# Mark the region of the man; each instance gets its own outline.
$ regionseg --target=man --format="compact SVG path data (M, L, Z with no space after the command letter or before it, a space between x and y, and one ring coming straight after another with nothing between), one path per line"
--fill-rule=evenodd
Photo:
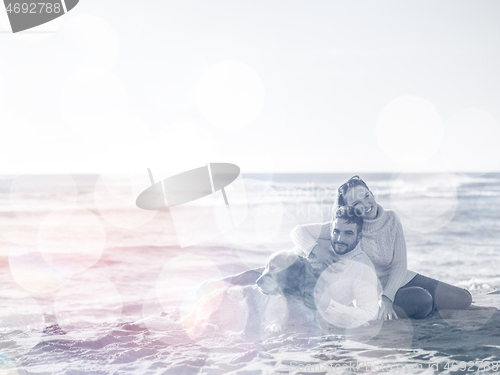
M319 277L315 292L315 298L319 312L325 320L334 325L349 328L362 325L377 317L378 307L377 278L371 262L358 245L362 237L363 218L355 214L353 208L342 207L336 212L331 229L331 241L318 240L318 244L307 254L310 262Z

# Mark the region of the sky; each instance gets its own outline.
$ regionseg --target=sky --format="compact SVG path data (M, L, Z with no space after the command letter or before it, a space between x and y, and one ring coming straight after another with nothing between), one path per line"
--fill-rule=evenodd
M0 13L0 175L87 173L146 174L149 167L158 176L168 176L212 162L236 163L243 172L279 173L436 171L485 173L499 170L500 142L500 3L496 1L419 1L193 0L175 1L83 0L65 16L27 32L11 34L5 13Z

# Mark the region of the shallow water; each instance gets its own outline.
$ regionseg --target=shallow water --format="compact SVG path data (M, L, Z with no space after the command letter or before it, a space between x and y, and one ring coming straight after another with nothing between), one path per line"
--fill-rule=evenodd
M91 176L19 176L14 179L0 179L0 269L2 306L0 333L1 366L8 373L52 374L107 373L196 374L240 373L339 372L353 372L353 363L357 362L356 372L398 372L397 365L412 365L416 368L405 367L404 373L432 371L428 364L438 362L439 371L453 371L444 367L450 361L499 360L497 295L487 293L497 289L500 283L497 251L500 239L500 225L497 209L500 198L500 176L486 176L423 174L395 176L387 174L363 174L382 206L395 209L403 222L408 250L408 267L425 275L467 288L473 292L476 305L494 307L447 313L418 322L403 321L372 325L367 329L347 332L333 329L322 333L296 330L254 341L247 340L239 333L214 330L205 337L192 340L178 320L195 300L194 291L203 281L262 265L272 252L292 247L289 232L297 224L329 220L334 188L348 176L332 174L308 175L244 175L248 209L247 217L237 230L185 248L180 249L174 220L169 212L147 212L134 207L135 196L144 186L132 179ZM203 218L193 216L191 225L197 225ZM375 365L394 366L375 369ZM347 371L340 365L350 365Z

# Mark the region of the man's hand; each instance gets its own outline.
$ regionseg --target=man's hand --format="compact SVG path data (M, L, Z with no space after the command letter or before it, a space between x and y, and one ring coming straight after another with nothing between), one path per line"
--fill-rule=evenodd
M391 300L387 297L383 295L379 302L379 304L378 319L389 320L398 319L398 317L393 308L393 305Z
M317 308L316 303L312 300L308 298L304 298L304 305L310 309L312 310L316 310Z
M315 299L313 291L312 293L304 293L303 297L304 299L304 305L310 309L313 310L317 310L316 302Z

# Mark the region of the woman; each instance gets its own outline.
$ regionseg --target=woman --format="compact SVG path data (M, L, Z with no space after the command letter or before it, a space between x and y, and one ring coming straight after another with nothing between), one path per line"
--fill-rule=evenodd
M351 206L355 208L355 212L364 217L363 237L361 241L361 248L372 262L382 285L382 293L380 298L378 318L388 320L395 319L399 317L423 318L429 315L434 309L462 309L468 307L472 301L472 297L468 291L421 275L407 269L406 250L406 245L402 226L396 213L391 210L385 210L382 206L378 205L372 193L364 181L358 176L354 176L338 188L337 206ZM296 227L291 234L293 240L297 246L307 253L315 246L318 240L330 238L330 222L319 224L311 224Z

